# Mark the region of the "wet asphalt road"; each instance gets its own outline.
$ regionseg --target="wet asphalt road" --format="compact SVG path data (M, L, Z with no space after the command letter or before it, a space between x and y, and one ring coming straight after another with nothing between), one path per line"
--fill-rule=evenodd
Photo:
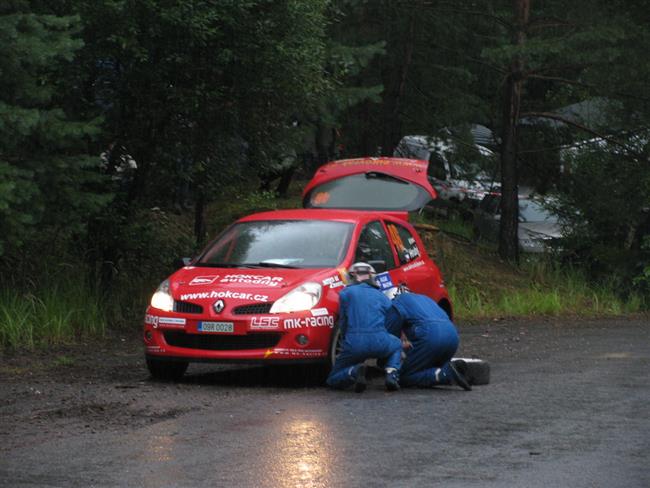
M457 487L650 487L650 322L646 318L586 320L575 324L559 321L499 322L461 326L461 355L475 355L491 361L492 383L467 392L454 388L384 392L378 377L365 393L334 392L298 379L287 380L281 371L262 371L257 368L191 365L187 379L178 385L148 382L138 349L100 351L92 357L48 370L17 367L12 361L0 377L0 486L9 487L398 487L434 486Z

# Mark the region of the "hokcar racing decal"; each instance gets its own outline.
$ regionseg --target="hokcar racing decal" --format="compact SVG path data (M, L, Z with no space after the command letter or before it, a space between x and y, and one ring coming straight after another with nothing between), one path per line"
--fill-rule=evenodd
M420 169L423 167L423 163L418 161L405 160L391 159L387 160L370 158L371 159L355 159L343 160L336 163L339 166L360 166L358 165L367 166L379 166L400 167L398 166L409 167Z
M266 295L241 292L234 292L229 290L219 291L213 290L209 292L203 292L183 294L180 297L181 301L190 300L195 300L219 298L229 298L260 302L267 302L269 297Z
M330 314L328 313L330 312L326 309L328 308L320 308L316 309L312 309L311 312L312 316L322 316Z
M147 314L144 319L145 324L152 325L154 329L159 327L157 326L164 326L167 328L172 328L176 327L183 328L186 324L186 318L163 317Z
M320 349L309 349L287 348L275 348L273 349L269 349L264 353L264 358L268 358L270 356L274 354L279 355L288 355L308 357L320 357L325 355L328 353L324 350Z
M392 240L397 247L399 251L403 251L402 252L406 250L406 248L399 234L398 230L395 225L389 224L388 223L387 227Z
M292 329L308 327L325 327L334 328L334 317L330 315L325 316L310 317L294 318L288 318L283 320L283 325L284 329Z
M404 266L404 271L409 271L413 269L424 265L425 264L424 261L416 261L412 263L405 267Z
M189 283L190 286L207 285L214 283L219 277L218 275L214 275L212 276L197 276L192 279Z
M384 273L377 274L376 277L376 281L379 286L380 290L384 291L385 290L393 288L395 286L393 283L389 273L387 272L382 272Z
M345 282L341 279L340 275L336 275L327 278L322 281L323 286L328 286L331 288L335 288L345 286Z
M280 324L279 323L279 317L251 317L250 328L252 330L259 330L278 329Z
M330 198L330 193L328 192L318 192L313 195L311 199L311 203L314 205L322 205L328 202Z
M337 273L338 271L340 278L341 276L341 280L346 286L349 282L349 278L347 270L347 268L343 267L339 268L337 268Z
M186 325L186 319L184 318L161 317L160 318L159 316L159 321L158 321L160 325L179 325L183 326Z
M159 317L154 315L146 314L145 316L144 323L150 325L151 325L155 328L157 328L159 319Z
M246 284L261 285L273 287L277 287L281 286L284 279L282 277L278 277L258 275L250 275L236 274L234 275L227 275L218 282L223 283L229 283Z

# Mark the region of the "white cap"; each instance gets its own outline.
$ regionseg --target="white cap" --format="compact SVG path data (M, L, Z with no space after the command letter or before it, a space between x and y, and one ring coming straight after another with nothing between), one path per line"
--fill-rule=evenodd
M357 281L365 281L365 280L373 277L376 273L374 268L370 264L363 262L358 262L349 267L348 273Z

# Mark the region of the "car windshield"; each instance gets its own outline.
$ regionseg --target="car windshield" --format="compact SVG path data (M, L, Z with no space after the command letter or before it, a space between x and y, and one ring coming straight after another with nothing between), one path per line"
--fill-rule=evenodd
M314 268L335 267L341 263L347 251L353 227L352 223L317 220L271 220L269 221L254 221L239 223L232 226L203 254L196 265L201 266L303 268Z
M305 208L339 208L377 210L413 210L423 207L431 198L424 188L397 178L385 173L372 171L364 174L357 174L344 177L324 183L311 190L305 198L304 204Z
M526 199L519 199L519 220L522 222L539 222L548 221L550 222L557 221L557 216L552 214L538 202Z

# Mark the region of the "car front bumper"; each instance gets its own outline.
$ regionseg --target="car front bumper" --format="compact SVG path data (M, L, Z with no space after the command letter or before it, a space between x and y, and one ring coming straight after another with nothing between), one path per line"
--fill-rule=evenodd
M232 332L202 332L202 324L216 322L214 317L192 317L149 309L145 318L143 338L146 356L196 362L212 361L217 362L322 362L328 359L331 337L336 318L329 310L323 308L316 311L297 312L288 314L223 317L219 319L219 324L232 324Z

